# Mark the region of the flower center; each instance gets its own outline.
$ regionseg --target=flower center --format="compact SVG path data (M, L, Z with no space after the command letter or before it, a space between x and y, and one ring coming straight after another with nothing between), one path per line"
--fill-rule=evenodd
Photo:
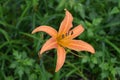
M70 42L68 42L69 40L69 36L70 36L74 34L73 31L70 31L64 34L58 35L57 40L58 44L62 46L66 45Z

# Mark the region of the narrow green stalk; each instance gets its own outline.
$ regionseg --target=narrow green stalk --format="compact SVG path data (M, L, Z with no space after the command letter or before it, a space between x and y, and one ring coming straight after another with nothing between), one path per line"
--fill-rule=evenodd
M82 72L83 71L80 71L79 67L77 70L79 74L78 75L84 79L82 80L88 80L84 75ZM68 61L66 61L66 63L75 69L76 69L76 67Z
M80 58L82 58L86 56L81 56L76 54L69 50L66 51L68 52Z
M66 61L67 64L71 66L75 69L76 69L76 72L77 70L79 74L78 75L84 79L82 80L88 80L84 75L82 72L82 71L79 70L79 68L77 68L72 64L70 62ZM80 58L86 57L84 56L80 56L76 54L68 49L67 52L68 54L68 52Z
M120 55L120 49L114 44L107 39L105 39L105 42L115 49Z

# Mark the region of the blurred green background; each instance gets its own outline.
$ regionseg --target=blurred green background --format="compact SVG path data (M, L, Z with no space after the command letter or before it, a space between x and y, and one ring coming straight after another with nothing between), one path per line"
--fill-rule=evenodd
M120 0L0 0L0 80L120 80ZM40 59L39 60L38 53L38 52L46 40L50 38L50 36L43 32L37 33L33 35L31 33L33 29L40 25L47 25L51 26L57 30L59 29L59 26L64 17L65 13L64 9L67 8L72 14L74 18L73 25L74 23L74 27L80 24L84 25L85 31L77 38L87 42L94 46L96 53L93 55L87 52L77 52L73 51L71 52L77 55L74 55L68 52L66 60L64 65L59 72L55 73L56 59L56 50L51 50L44 53ZM84 57L79 57L79 56L83 56Z

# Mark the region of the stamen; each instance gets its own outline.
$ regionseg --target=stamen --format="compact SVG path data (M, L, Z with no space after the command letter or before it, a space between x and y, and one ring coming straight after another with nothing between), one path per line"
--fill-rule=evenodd
M73 31L71 31L71 35L73 35Z
M63 33L62 35L62 39L65 37Z
M66 33L61 35L61 37L62 39L70 35L73 35L73 31L70 31Z
M66 38L69 34L69 32L65 34Z

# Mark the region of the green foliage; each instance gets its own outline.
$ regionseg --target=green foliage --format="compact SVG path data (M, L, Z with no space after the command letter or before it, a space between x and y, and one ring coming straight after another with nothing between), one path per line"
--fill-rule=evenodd
M0 80L77 80L81 79L86 80L119 80L120 78L120 0L64 0L10 0L0 0ZM65 8L69 10L72 14L74 18L73 22L74 26L81 24L85 27L85 31L77 38L88 42L93 45L96 51L97 52L93 55L87 52L81 52L69 51L64 65L60 71L56 73L54 71L56 63L56 51L52 50L45 52L41 58L38 58L38 53L40 49L44 43L50 36L46 35L46 33L42 33L42 32L32 35L31 33L34 28L40 25L48 25L54 27L57 31L59 28L59 26L61 22L64 17L65 12L64 11Z

